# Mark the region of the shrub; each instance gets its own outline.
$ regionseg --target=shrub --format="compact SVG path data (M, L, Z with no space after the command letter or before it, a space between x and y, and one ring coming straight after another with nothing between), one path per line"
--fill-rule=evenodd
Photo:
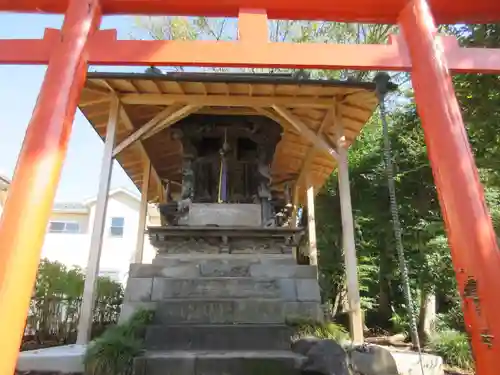
M133 315L128 321L122 324L108 328L97 340L88 346L84 359L85 373L89 375L131 375L133 371L133 360L143 352L143 341L146 327L152 320L154 312L147 310L140 310Z
M287 325L293 328L294 334L293 338L294 340L309 336L312 336L324 339L331 339L340 342L348 339L348 335L344 327L338 324L331 322L321 322L305 319L287 319Z
M443 357L444 361L447 365L470 371L474 369L474 362L471 349L467 335L461 332L453 330L445 330L434 335L429 342L429 346L434 352Z

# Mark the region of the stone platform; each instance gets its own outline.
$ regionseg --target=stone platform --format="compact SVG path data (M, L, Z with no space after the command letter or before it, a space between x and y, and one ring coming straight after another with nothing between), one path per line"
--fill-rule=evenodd
M225 254L205 255L190 254L157 256L152 264L131 264L124 303L120 320L126 320L139 308L149 308L157 310L157 319L163 319L160 324L284 324L286 318L297 317L309 318L317 320L322 318L319 289L316 266L298 266L290 255L232 255Z
M153 324L147 328L145 342L147 353L135 361L135 375L256 375L263 374L289 375L298 374L297 365L302 357L290 351L291 330L286 324L286 320L294 318L322 319L316 267L296 265L292 255L216 254L160 255L150 265L138 264L131 265L121 319L126 319L135 311L141 308L150 308L156 310Z

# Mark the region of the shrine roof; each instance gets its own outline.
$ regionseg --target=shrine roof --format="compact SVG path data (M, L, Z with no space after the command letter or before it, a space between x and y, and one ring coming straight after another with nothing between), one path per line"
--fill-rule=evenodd
M320 133L322 141L331 146L335 144L336 125L342 124L348 145L353 142L371 116L378 103L374 83L347 81L307 79L298 79L288 74L180 73L157 74L145 73L103 73L89 72L81 97L79 108L103 140L109 116L111 99L118 96L122 104L117 129L115 145L124 149L117 154L117 160L137 187L141 188L143 176L143 155L148 155L154 169L148 194L149 201L153 201L159 197L160 188L159 179L172 181L177 188L181 181L181 143L171 136L171 125L193 114L210 115L253 116L267 117L280 124L283 130L282 138L277 147L272 167L273 189L280 190L285 182L304 181L307 175L319 189L336 167L336 159L325 150L312 147L311 139ZM140 141L131 141L143 133ZM126 148L124 142L130 142Z

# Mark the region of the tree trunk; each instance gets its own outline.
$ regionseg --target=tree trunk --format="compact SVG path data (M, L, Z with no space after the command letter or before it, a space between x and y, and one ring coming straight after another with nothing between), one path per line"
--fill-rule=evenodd
M436 297L434 293L422 291L421 295L420 308L418 323L418 332L421 339L424 343L428 341L434 330L436 319Z

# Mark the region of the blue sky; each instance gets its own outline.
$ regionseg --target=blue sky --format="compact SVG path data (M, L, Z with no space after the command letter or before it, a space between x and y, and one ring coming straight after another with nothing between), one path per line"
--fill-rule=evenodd
M0 65L0 172L8 177L12 176L30 117L44 76L46 66L22 66ZM103 148L103 144L81 113L77 111L70 141L69 148L57 194L56 201L77 201L93 195L97 193L98 179ZM0 13L0 38L41 38L45 27L60 28L62 21L62 16L57 16ZM117 28L119 33L119 38L126 39L134 32L134 19L130 17L108 17L103 20L101 28ZM135 187L120 167L116 164L113 170L112 187L125 187L135 191ZM117 67L98 68L108 71L124 70Z

